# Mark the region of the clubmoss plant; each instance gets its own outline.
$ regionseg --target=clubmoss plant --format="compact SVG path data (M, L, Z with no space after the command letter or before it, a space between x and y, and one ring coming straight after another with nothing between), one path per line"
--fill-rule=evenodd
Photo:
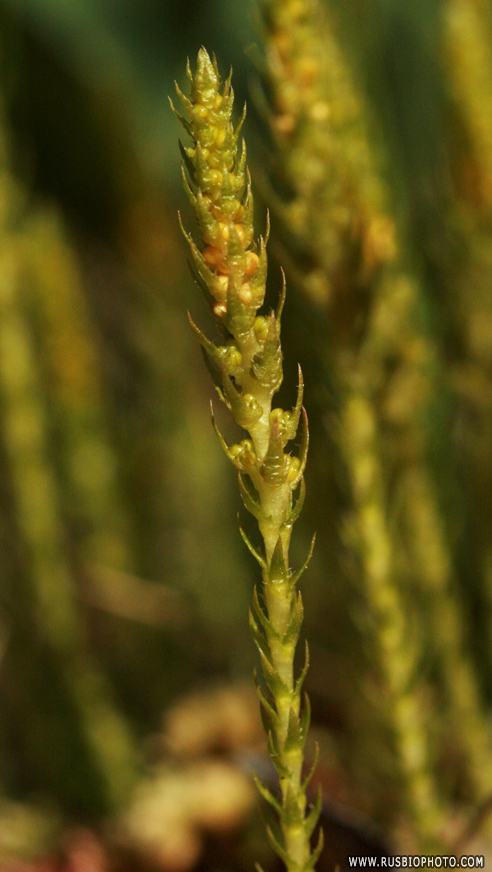
M281 823L268 828L269 841L289 872L306 872L314 868L322 849L322 830L315 850L311 852L310 839L320 816L321 794L311 810L307 811L306 789L310 776L303 780L303 751L310 718L309 701L301 709L301 691L308 664L307 647L305 665L297 681L294 676L294 655L303 617L302 598L296 586L309 560L312 548L303 567L295 573L290 570L288 554L292 528L304 501L303 475L308 447L308 420L302 405L303 381L300 369L297 401L291 412L271 406L283 379L280 323L285 297L285 282L276 312L259 316L265 297L267 268L266 237L254 240L252 195L244 143L239 140L244 113L235 129L232 124L233 96L230 76L222 85L216 63L202 47L198 55L196 74L186 67L192 90L189 98L175 87L189 117L185 118L173 110L192 139L192 146L181 148L183 159L183 183L197 218L204 246L201 251L185 229L197 280L223 333L223 344L218 346L208 340L190 318L190 323L204 351L220 397L249 437L229 447L218 429L212 412L212 421L225 452L238 471L240 492L245 506L257 520L264 542L264 554L260 554L241 530L246 545L261 566L263 582L261 594L256 591L249 623L261 658L269 699L258 689L270 756L279 775L281 795L279 800L257 780L260 793L275 810ZM296 438L300 428L300 456L286 452L286 446Z

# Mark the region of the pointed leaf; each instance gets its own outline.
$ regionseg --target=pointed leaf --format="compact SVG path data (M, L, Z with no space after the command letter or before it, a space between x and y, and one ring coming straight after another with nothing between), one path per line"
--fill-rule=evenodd
M190 124L188 120L181 115L176 109L171 98L172 97L168 97L171 109L173 113L183 126L188 134L192 137L192 129Z
M217 436L222 447L227 456L233 464L237 469L241 469L241 464L237 459L231 452L215 421L214 411L212 401L210 402L211 421ZM266 563L265 566L266 569Z
M243 529L239 525L239 531L242 538L247 548L257 561L263 570L267 572L267 565L265 560L256 550L251 543Z
M232 66L231 67L228 76L224 83L223 88L223 94L225 98L231 88L232 77L233 73ZM217 66L217 62L215 62L216 64Z
M219 72L217 59L215 53L213 53L212 56L212 65L217 78L218 85L220 85L220 74ZM232 72L232 67L231 69L231 74Z
M244 394L237 390L236 386L224 367L222 367L222 375L224 392L235 420L239 426L249 430L261 417L262 413L262 409L255 397L251 394Z
M187 111L191 114L193 106L191 101L181 90L175 81L175 86L176 92L180 100Z
M205 242L210 245L214 245L217 239L219 227L218 222L211 213L208 208L202 192L198 187L195 205L194 207L199 224L202 236Z
M251 243L254 230L253 226L254 218L254 200L252 195L251 184L248 179L245 196L242 204L244 209L243 224L246 234L247 248Z
M305 499L306 489L304 478L302 478L300 484L300 490L299 495L292 508L289 514L288 522L291 527L297 520L302 510L304 503Z
M291 645L295 648L298 640L299 634L303 619L304 613L302 598L300 592L293 602L291 619L282 640L282 645Z
M300 722L300 733L301 741L304 748L311 721L311 706L309 697L306 692L304 695L304 707L301 715Z
M321 784L318 787L315 803L304 821L304 828L307 840L311 840L310 839L318 823L322 809L322 793Z
M195 212L197 211L197 198L189 184L187 177L185 168L182 163L180 170L181 174L182 182L185 192L192 207Z
M236 340L247 339L249 333L253 327L256 314L257 305L252 295L251 301L247 303L242 302L236 283L235 276L243 277L246 264L246 255L241 245L241 253L236 253L234 261L231 255L230 247L228 261L231 265L231 270L227 293L227 309L224 315L224 324ZM229 244L237 234L233 228L230 232Z
M188 258L187 264L194 282L197 284L205 300L211 309L215 304L215 300L206 284L200 276L194 264Z
M192 86L191 93L193 102L197 102L205 95L219 91L220 78L211 58L204 46L201 46L198 52L197 59L197 63L195 75L192 79Z
M307 863L303 868L302 872L314 872L315 867L318 861L324 846L324 834L322 829L320 829L319 834L317 846L313 852L311 857Z
M206 367L209 374L210 375L215 388L222 402L227 406L229 406L225 398L221 389L220 382L221 380L218 372L216 367L211 360L210 357L202 345L201 345L200 349Z
M247 112L247 106L244 102L243 110L234 132L234 141L236 146L239 139L239 136L245 120Z
M291 420L289 424L287 437L288 441L294 439L297 432L298 427L301 414L304 391L304 382L301 368L299 365L298 370L298 387L296 404L292 412Z
M276 740L274 733L270 732L268 735L267 740L268 752L274 766L280 778L289 778L291 774L289 769L282 763Z
M300 461L300 466L297 474L291 485L292 490L297 487L303 475L306 464L309 441L309 432L307 414L304 408L302 408L302 418L303 424L299 459Z
M292 865L291 860L288 855L285 849L275 837L272 831L271 827L267 827L267 835L270 845L272 849L280 858L285 864L288 869L292 869Z
M233 215L235 215L237 210L237 199L235 187L235 180L231 173L224 171L220 185L220 195L218 198L218 202L220 202L222 215L231 220ZM228 140L228 135L226 131L226 137L222 148L223 152L227 148ZM232 147L232 143L230 143L231 149Z
M246 170L247 158L246 145L243 138L241 146L241 152L237 151L237 156L235 169L236 181L236 192L237 196L240 196L246 184Z
M274 313L272 311L269 321L267 335L262 348L255 356L252 362L252 371L256 379L262 386L267 388L273 393L280 387L283 378L282 365L282 354L280 344L278 331Z
M261 306L264 300L266 289L266 282L268 262L265 244L263 239L260 236L259 243L259 248L258 255L259 261L256 270L249 280L253 293L255 304L258 308Z
M278 696L283 696L285 697L289 695L289 690L278 673L275 667L271 663L267 656L266 657L260 649L260 655L264 677L267 685L274 698Z
M198 340L205 351L212 361L220 368L222 367L224 355L223 351L207 338L193 321L188 310L187 314L190 325Z
M279 820L278 815L274 814L270 807L263 805L260 810L261 813L266 825L269 826L276 840L279 844L283 844L284 838L281 822ZM268 812L266 816L262 813L265 811Z
M210 169L201 144L198 140L194 150L194 158L195 174L198 187L203 190L207 190L209 187Z
M234 95L234 91L231 86L229 90L224 86L223 100L223 104L222 108L224 116L231 117L233 110L235 96ZM227 82L230 80L229 76Z
M314 533L311 542L307 557L303 565L297 572L292 575L290 579L292 586L296 585L303 574L306 570L311 560L314 550L316 539L316 533Z
M287 753L301 747L301 737L299 717L291 706L289 713L289 720L287 736L285 742L284 748Z
M281 806L277 799L273 795L262 783L258 777L256 773L254 773L253 778L256 786L258 790L261 795L270 806L276 811L280 818L282 818L283 811Z
M295 694L299 695L301 689L307 673L309 666L309 649L307 641L305 643L305 661L304 666L299 677L296 682L295 687Z
M313 762L310 769L301 786L302 791L305 793L308 786L316 770L318 764L319 758L319 745L317 741L315 744L315 753Z
M285 483L288 473L288 467L283 448L283 441L281 435L279 423L277 418L272 416L273 420L271 424L270 437L267 452L261 470L261 474L266 483L273 485L281 485Z
M245 252L242 238L239 235L235 223L231 220L229 224L228 255L228 261L232 261L233 267L239 267L237 271L239 275L241 273L240 267L245 263Z
M281 318L285 302L286 296L286 283L285 272L281 267L282 279L282 286L277 307L276 316L278 324L279 330L280 331ZM268 241L268 237L270 232L270 223L269 214L267 211L267 221L266 242Z
M267 641L260 631L250 608L249 613L249 623L251 632L255 643L260 653L269 661L273 669L270 659L270 653Z
M271 706L263 695L257 683L256 688L258 697L260 701L260 714L264 730L267 737L270 733L274 734L278 728L279 724L278 718L272 706Z
M280 640L280 635L275 628L267 616L259 601L256 585L255 586L253 596L253 606L256 614L262 625L269 640Z
M271 560L269 570L269 579L274 584L284 582L288 576L288 569L286 566L282 541L279 535Z
M195 166L191 154L188 152L193 152L193 149L189 149L185 148L180 140L178 140L179 147L181 156L184 162L184 164L192 182L197 185L196 173L195 170Z
M239 475L239 488L242 499L246 509L258 520L262 520L265 519L265 514L259 502L252 493L252 489L257 496L257 493L254 489L253 485L249 486L249 480L244 477L240 472Z
M270 720L268 711L260 704L260 715L264 731L267 736L271 732L273 728Z
M190 233L187 232L183 225L180 213L178 211L178 217L181 229L189 245L194 265L200 277L208 289L213 285L215 276L209 268L205 259L199 250Z
M301 568L295 573L291 576L290 581L293 588L298 582L301 577L306 570L312 557L314 549L316 538L316 532L312 538L310 547L305 561Z
M287 787L284 803L284 813L283 815L285 823L287 827L294 827L296 828L302 826L303 822L303 815L299 807L297 796L293 789L292 785L289 783Z

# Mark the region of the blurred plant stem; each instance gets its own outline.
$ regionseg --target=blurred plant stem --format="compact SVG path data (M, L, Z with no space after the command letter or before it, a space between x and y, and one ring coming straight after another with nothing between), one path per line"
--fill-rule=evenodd
M443 52L451 88L451 95L462 117L469 143L468 161L463 168L474 175L467 177L472 184L476 197L475 204L479 210L490 210L492 206L492 24L490 4L481 0L446 0L443 7Z
M65 743L73 754L82 753L96 781L90 779L87 771L76 774L100 785L101 795L89 798L89 806L111 808L125 800L135 775L135 754L127 727L114 705L108 684L86 651L85 634L74 596L74 583L59 484L50 449L52 408L48 406L42 381L33 326L29 316L26 288L38 282L38 290L47 276L32 270L32 231L26 199L16 186L9 172L7 150L2 137L0 181L2 196L0 255L2 279L0 289L0 396L2 412L1 430L12 493L13 526L18 541L12 547L21 557L24 576L17 579L20 589L11 591L15 604L12 615L15 622L11 627L13 649L17 650L22 634L27 634L16 681L29 683L37 679L48 695L44 701L36 690L38 708L23 717L34 719L33 729L43 730L42 724L50 720L50 732L42 737L44 742ZM77 804L86 790L82 783L71 782L65 771L45 773L66 802ZM52 253L63 249L56 230L51 240ZM55 231L47 215L45 227L49 235ZM71 735L70 721L76 722L77 735ZM56 711L56 695L59 691L63 701ZM40 759L32 762L34 771L43 765ZM47 763L54 760L54 753L47 753ZM43 668L52 668L53 674L43 673ZM60 748L61 760L65 758L65 749ZM64 721L64 711L73 713ZM43 652L36 663L36 651ZM22 674L23 667L32 672ZM75 345L69 352L76 354Z
M455 257L450 269L439 268L438 276L443 286L443 302L450 313L452 325L452 342L450 384L458 410L457 448L464 498L463 536L458 556L462 567L464 593L473 617L473 641L477 661L490 704L492 681L492 625L490 619L490 580L491 576L490 515L492 508L492 467L490 445L492 429L492 298L489 291L492 281L492 22L490 4L479 0L447 0L442 9L441 55L443 71L449 83L449 100L448 133L452 158L453 198L445 215L460 243L461 259Z
M53 438L57 443L60 462L60 496L77 538L74 551L82 565L99 564L127 570L132 569L132 531L121 486L121 476L116 456L110 441L102 393L98 340L96 325L91 324L73 256L57 215L46 210L29 214L24 230L25 282L25 296L30 306L37 351L43 364L44 388L53 412L49 425Z

